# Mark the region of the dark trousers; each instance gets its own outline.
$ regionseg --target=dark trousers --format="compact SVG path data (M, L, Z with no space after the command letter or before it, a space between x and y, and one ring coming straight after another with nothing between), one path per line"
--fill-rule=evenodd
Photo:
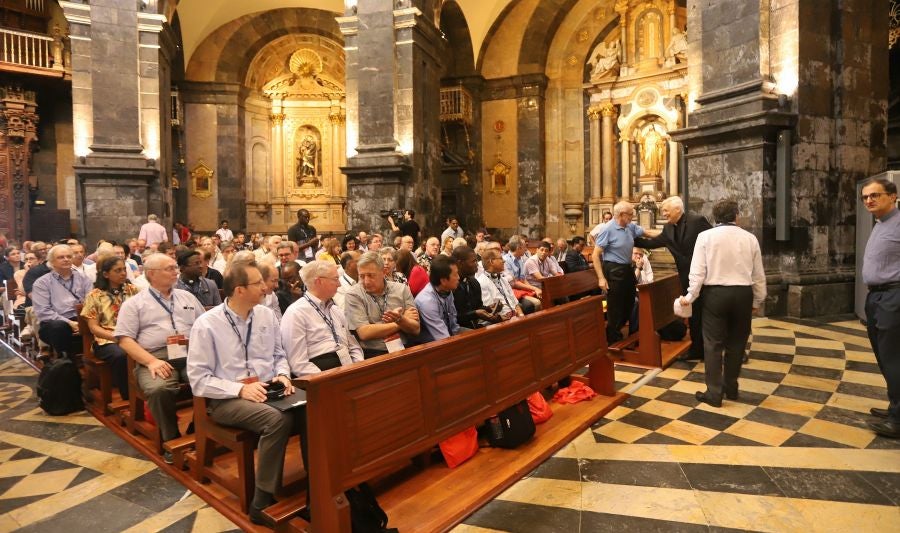
M218 423L251 431L259 435L258 454L258 466L255 479L256 487L271 494L275 494L281 486L286 445L293 429L297 428L301 434L301 452L305 450L305 408L297 408L283 412L264 403L258 403L240 398L231 399L214 399L209 401L209 416ZM304 468L309 469L305 453L303 453Z
M889 419L900 424L900 287L884 291L870 292L867 296L865 306L868 336L879 367L886 381L889 404Z
M633 270L630 265L604 261L602 266L604 275L608 283L607 300L607 343L613 343L623 339L621 328L631 316L635 301L636 289L636 281Z
M704 295L703 306L703 323L705 378L707 387L706 396L713 400L720 400L725 392L736 395L738 388L738 380L747 343L751 330L753 295L751 286L706 286L701 289Z
M65 353L71 356L80 352L80 336L74 334L72 329L69 323L63 320L49 320L40 322L39 331L39 336L41 340L53 348L57 355Z
M102 345L94 344L93 352L96 357L106 363L110 366L113 381L123 400L127 400L129 396L127 368L127 355L117 343L110 343Z
M701 295L692 303L692 315L688 320L690 331L691 341L692 341L689 353L692 358L697 358L702 360L704 357L703 318L703 304L704 296L702 292Z

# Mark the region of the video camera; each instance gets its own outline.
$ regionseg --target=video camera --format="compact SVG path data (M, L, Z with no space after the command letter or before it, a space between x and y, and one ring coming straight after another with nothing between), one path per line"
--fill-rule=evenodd
M381 210L379 213L381 217L385 218L392 217L394 221L398 223L404 220L404 215L407 210L401 209L395 209L391 210Z

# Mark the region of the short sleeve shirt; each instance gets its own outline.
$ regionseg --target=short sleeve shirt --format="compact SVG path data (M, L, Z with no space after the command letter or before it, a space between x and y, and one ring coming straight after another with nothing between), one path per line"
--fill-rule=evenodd
M380 296L374 296L365 292L364 287L360 284L354 285L345 296L344 307L349 329L354 332L361 326L372 324L381 324L382 316L386 310L390 309L415 307L415 301L408 286L386 280L384 294ZM384 341L380 339L358 341L363 348L378 350L387 350Z
M613 262L628 265L632 262L631 258L634 245L634 239L644 234L643 228L632 222L623 227L616 223L610 223L606 225L597 237L595 245L602 248L603 261Z

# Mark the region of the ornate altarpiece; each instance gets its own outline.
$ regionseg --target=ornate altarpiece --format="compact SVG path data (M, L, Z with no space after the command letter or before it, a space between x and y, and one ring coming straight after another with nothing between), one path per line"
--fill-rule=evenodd
M35 93L12 87L0 87L0 231L10 239L23 243L29 236L30 184L36 181L31 174L33 147L37 140L37 125L39 120Z

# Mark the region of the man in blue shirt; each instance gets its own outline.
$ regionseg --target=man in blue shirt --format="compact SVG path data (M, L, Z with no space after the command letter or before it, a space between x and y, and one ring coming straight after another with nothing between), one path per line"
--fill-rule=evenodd
M264 295L265 281L256 266L240 263L230 268L224 280L225 302L199 317L193 324L187 362L187 373L194 395L209 398L208 407L210 417L218 423L259 433L259 466L256 472L255 491L249 514L252 523L263 523L262 510L274 503L274 493L280 488L286 447L292 428L299 425L305 412L300 408L283 412L265 403L267 383L277 381L284 385L287 394L293 393L289 366L283 346L277 317L272 310L260 304Z
M636 288L636 281L632 267L632 254L634 246L634 239L643 235L643 229L631 221L634 215L633 205L627 201L621 201L613 207L613 219L605 226L597 237L592 256L594 268L597 274L599 288L607 292L607 342L613 343L623 339L621 328L631 315L634 304Z
M455 260L448 256L440 255L434 258L429 276L430 283L416 296L415 302L419 312L420 322L420 334L419 341L423 343L446 338L459 333L460 327L457 322L457 313L454 301L453 294L459 283L459 277L458 268Z
M79 331L75 306L82 303L92 288L92 283L88 277L72 268L73 253L69 245L56 245L49 251L47 264L53 269L35 282L32 291L33 312L40 324L38 331L40 339L52 347L58 356L65 354L73 354L73 343L80 343Z
M871 408L871 414L885 420L869 422L869 426L880 435L892 438L900 438L900 348L900 265L900 212L897 207L897 185L881 177L867 182L862 189L861 199L865 207L877 220L865 248L862 276L869 290L865 305L868 334L873 351L886 382L889 404L887 409Z

